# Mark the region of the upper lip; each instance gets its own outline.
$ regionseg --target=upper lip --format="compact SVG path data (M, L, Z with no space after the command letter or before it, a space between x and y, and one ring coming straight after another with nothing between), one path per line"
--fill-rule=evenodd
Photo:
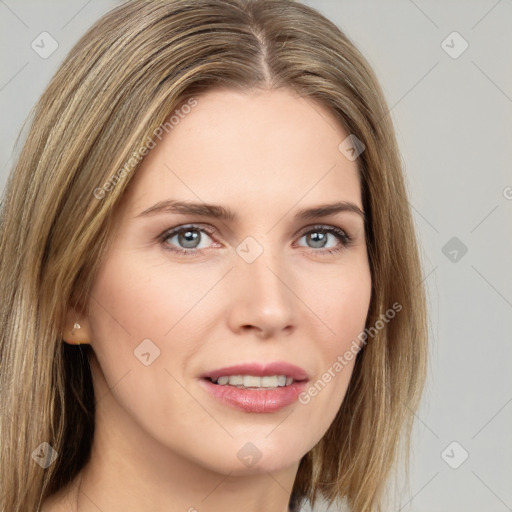
M296 381L308 380L308 374L303 368L286 362L277 361L275 362L263 363L259 362L245 363L221 368L206 372L200 377L215 380L222 376L244 375L259 376L265 376L284 375L292 378Z

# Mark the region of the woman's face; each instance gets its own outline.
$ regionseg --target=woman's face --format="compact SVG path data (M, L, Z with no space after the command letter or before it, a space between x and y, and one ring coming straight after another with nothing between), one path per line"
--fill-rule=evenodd
M96 392L109 395L109 407L102 411L97 429L109 424L138 453L148 454L152 450L196 464L205 469L232 474L280 470L296 464L325 434L343 400L356 359L339 361L363 329L370 302L371 284L363 218L356 210L363 208L356 160L349 159L337 148L348 136L328 110L285 89L266 91L254 90L246 94L223 89L196 96L197 104L150 150L123 197L116 221L115 237L92 287L89 321L96 360L92 366ZM335 204L343 206L331 213L314 210ZM99 390L103 378L111 389Z

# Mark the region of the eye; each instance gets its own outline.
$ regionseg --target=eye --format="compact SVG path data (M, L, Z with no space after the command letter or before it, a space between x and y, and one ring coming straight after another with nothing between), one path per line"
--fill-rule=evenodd
M166 231L162 237L162 241L166 250L168 250L179 253L190 254L200 251L207 248L201 245L205 237L210 238L210 235L216 230L207 226L191 225L189 226L182 226ZM169 243L172 239L176 239L173 245ZM177 248L174 244L179 244Z
M314 249L322 249L324 250L314 252L326 253L328 254L340 251L350 246L352 242L351 237L344 231L339 228L332 226L315 226L303 234L301 238L306 237L306 242L313 245L309 245ZM333 238L334 245L329 246L329 237Z
M216 230L210 226L204 225L186 225L176 227L166 231L160 238L165 250L180 254L194 256L213 246L204 245L211 236ZM301 239L306 237L306 242L314 253L327 254L338 252L348 247L352 244L352 238L344 231L338 227L321 225L319 226L314 226L301 235ZM332 238L330 245L329 238Z

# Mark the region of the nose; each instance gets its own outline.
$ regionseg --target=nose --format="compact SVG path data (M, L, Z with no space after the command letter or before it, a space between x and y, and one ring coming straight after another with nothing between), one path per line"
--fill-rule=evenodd
M244 332L252 332L261 339L290 334L295 329L297 320L297 299L293 292L293 277L289 266L285 265L281 258L271 254L269 250L265 250L254 262L250 263L238 257L231 278L229 290L229 306L228 321L230 329L237 334L244 334Z

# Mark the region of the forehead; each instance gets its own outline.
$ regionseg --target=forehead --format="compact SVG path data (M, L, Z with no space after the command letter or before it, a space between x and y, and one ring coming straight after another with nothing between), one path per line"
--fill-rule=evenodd
M341 142L349 135L334 114L321 104L299 96L289 89L241 92L221 89L207 92L196 97L197 105L173 118L173 128L160 139L142 162L125 194L124 202L141 211L151 203L171 197L222 204L228 201L243 208L259 205L264 208L276 203L293 205L303 198L309 202L326 202L330 200L351 200L362 208L357 163L348 159L338 148Z

